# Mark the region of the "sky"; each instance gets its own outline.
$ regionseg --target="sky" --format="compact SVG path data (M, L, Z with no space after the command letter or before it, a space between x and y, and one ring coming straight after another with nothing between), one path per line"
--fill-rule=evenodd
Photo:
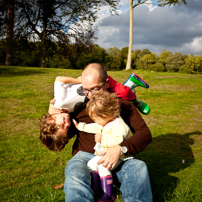
M187 0L187 4L185 6L184 4L172 6L161 7L142 5L137 6L133 11L134 18L133 27L133 50L140 49L148 49L158 55L165 49L166 51L177 52L184 54L202 55L202 0ZM129 40L129 0L120 0L119 16L115 15L110 15L108 8L104 6L100 11L99 18L95 25L98 29L97 36L98 40L94 42L101 47L106 49L114 47L121 49L128 46Z

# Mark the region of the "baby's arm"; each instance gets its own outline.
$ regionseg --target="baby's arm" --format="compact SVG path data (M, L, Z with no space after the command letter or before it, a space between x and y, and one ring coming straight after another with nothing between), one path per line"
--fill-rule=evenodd
M78 130L83 131L89 133L94 133L92 134L101 133L103 128L101 125L100 125L96 123L92 123L88 124L82 122L78 123L73 119L73 122Z
M52 115L55 114L61 113L62 111L62 109L58 108L54 105L55 101L55 99L52 99L50 102L49 106L48 113Z
M55 80L55 81L59 81L65 84L72 83L79 83L77 84L81 83L81 78L80 77L78 78L67 77L61 76L57 76Z

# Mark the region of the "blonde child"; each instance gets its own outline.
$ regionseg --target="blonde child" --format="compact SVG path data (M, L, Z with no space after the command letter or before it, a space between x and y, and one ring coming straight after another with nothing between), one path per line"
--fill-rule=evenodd
M127 124L123 120L120 116L120 108L118 99L116 93L110 93L106 91L98 91L93 94L86 106L87 113L90 117L95 123L85 124L87 123L77 123L74 119L73 121L77 129L89 133L95 133L95 140L96 144L95 149L95 154L97 154L106 148L112 147L119 144L131 136L131 132ZM93 185L92 184L92 189L96 192L100 189L97 187L99 184L99 179L97 179L97 175L99 172L103 193L101 197L98 201L114 201L114 198L112 194L113 181L111 172L101 164L97 166L97 163L102 156L96 156L90 160L87 165L91 173ZM122 162L119 160L116 167Z

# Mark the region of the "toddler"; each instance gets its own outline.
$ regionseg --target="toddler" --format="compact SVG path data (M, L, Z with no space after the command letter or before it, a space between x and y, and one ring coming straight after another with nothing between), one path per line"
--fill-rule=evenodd
M123 120L120 116L120 108L118 99L116 93L110 93L106 91L99 91L92 94L92 96L86 106L87 113L90 117L95 123L85 124L87 123L77 123L74 119L73 121L77 129L89 133L95 133L95 139L96 145L94 148L96 154L100 153L103 149L115 146L120 144L123 140L128 138L131 136L131 132L127 124ZM114 201L114 196L112 195L113 181L111 172L105 167L101 164L97 166L97 163L102 156L96 156L90 160L87 165L91 173L92 181L92 188L95 193L99 191L99 183L101 179L101 184L103 192L102 197L97 201ZM122 162L119 160L116 167ZM97 177L99 173L99 178Z

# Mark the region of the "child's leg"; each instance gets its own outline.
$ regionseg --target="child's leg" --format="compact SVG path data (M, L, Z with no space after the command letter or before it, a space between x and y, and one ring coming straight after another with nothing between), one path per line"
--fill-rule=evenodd
M115 200L115 197L114 197L112 192L113 188L113 180L111 172L107 169L101 165L99 165L99 172L101 183L102 188L103 192L102 196L98 199L98 202L111 202Z
M149 85L142 79L137 75L133 73L132 72L126 82L125 81L123 85L127 86L131 89L133 89L138 86L141 86L145 88L149 88Z
M150 107L145 103L137 98L137 97L136 95L136 99L130 101L135 105L136 109L137 107L139 111L144 114L147 115L150 113Z
M88 161L87 165L90 171L91 177L91 187L95 195L98 195L102 193L102 189L101 185L100 178L98 171L98 167L97 162L101 157L102 156L96 156L94 157L90 160Z
M134 99L129 101L132 102L135 106L137 109L138 107L138 110L142 113L146 115L150 113L150 109L148 105L137 98L136 94L134 90L130 90L132 94L133 92L135 96L132 96L136 98Z
M127 86L132 90L135 95L136 96L132 96L136 98L134 100L130 100L138 109L140 112L146 115L150 113L150 109L148 105L137 98L135 91L133 89L138 86L143 86L141 87L149 88L149 85L142 79L137 75L133 73L131 73L131 74L127 80L123 85Z

